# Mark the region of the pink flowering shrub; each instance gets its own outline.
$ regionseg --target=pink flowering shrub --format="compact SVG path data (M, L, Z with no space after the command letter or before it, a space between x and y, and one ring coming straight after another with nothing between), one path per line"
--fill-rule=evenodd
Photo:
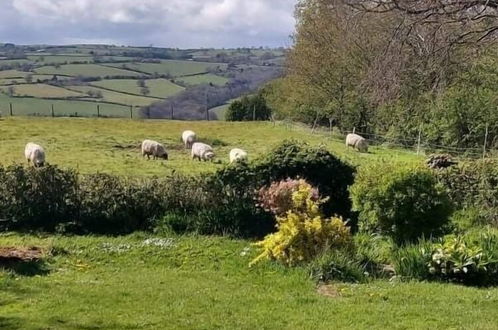
M286 214L293 206L292 194L297 191L301 185L302 186L309 187L311 194L311 200L316 201L320 201L318 189L313 187L303 179L291 179L289 178L278 182L274 182L269 186L262 187L258 192L258 203L257 205L267 211L279 216Z

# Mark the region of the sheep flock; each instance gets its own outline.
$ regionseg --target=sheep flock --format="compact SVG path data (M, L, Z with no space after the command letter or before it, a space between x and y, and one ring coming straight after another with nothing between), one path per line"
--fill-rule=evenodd
M191 130L186 130L181 134L181 139L186 149L190 149L191 160L208 161L213 161L216 155L212 146L199 141L196 133ZM150 139L146 139L140 144L142 157L147 157L148 161L152 155L153 160L159 159L168 160L169 158L168 153L164 145L159 142ZM25 157L27 161L35 167L41 167L45 165L45 160L46 156L43 147L30 141L25 147ZM346 147L352 147L360 152L368 152L368 143L366 139L355 133L346 135ZM230 150L228 157L230 164L238 162L248 161L248 154L245 150L238 148L234 148Z

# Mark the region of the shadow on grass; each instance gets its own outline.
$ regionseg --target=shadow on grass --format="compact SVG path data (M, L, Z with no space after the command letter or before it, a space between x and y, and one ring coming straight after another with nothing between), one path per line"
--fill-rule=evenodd
M4 317L0 316L0 329L6 330L15 329L23 329L23 328L20 321L22 320L18 318L8 317Z
M49 273L49 269L47 265L44 261L28 261L24 262L20 261L10 261L8 262L4 262L0 264L0 269L6 270L18 275L32 277L30 276L42 275L46 275Z

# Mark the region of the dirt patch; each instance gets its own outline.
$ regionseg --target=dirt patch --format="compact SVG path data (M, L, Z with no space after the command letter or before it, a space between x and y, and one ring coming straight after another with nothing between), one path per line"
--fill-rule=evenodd
M37 247L18 248L12 247L0 247L0 264L9 264L15 262L29 262L38 261L42 258L43 254L41 248Z
M341 293L340 292L336 286L331 284L319 284L317 288L317 293L323 296L331 298L337 298L341 297Z
M120 144L116 144L112 146L114 149L127 150L132 150L139 149L141 148L141 144L139 141L138 143Z

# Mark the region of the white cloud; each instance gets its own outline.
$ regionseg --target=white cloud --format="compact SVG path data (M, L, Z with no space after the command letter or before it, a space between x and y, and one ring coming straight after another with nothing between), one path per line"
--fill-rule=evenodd
M223 46L224 40L227 46L270 45L282 45L288 43L288 35L293 31L294 21L292 15L296 0L4 0L9 2L23 25L30 25L66 39L109 39L123 42L142 43L141 40L159 45L186 47L215 46Z

